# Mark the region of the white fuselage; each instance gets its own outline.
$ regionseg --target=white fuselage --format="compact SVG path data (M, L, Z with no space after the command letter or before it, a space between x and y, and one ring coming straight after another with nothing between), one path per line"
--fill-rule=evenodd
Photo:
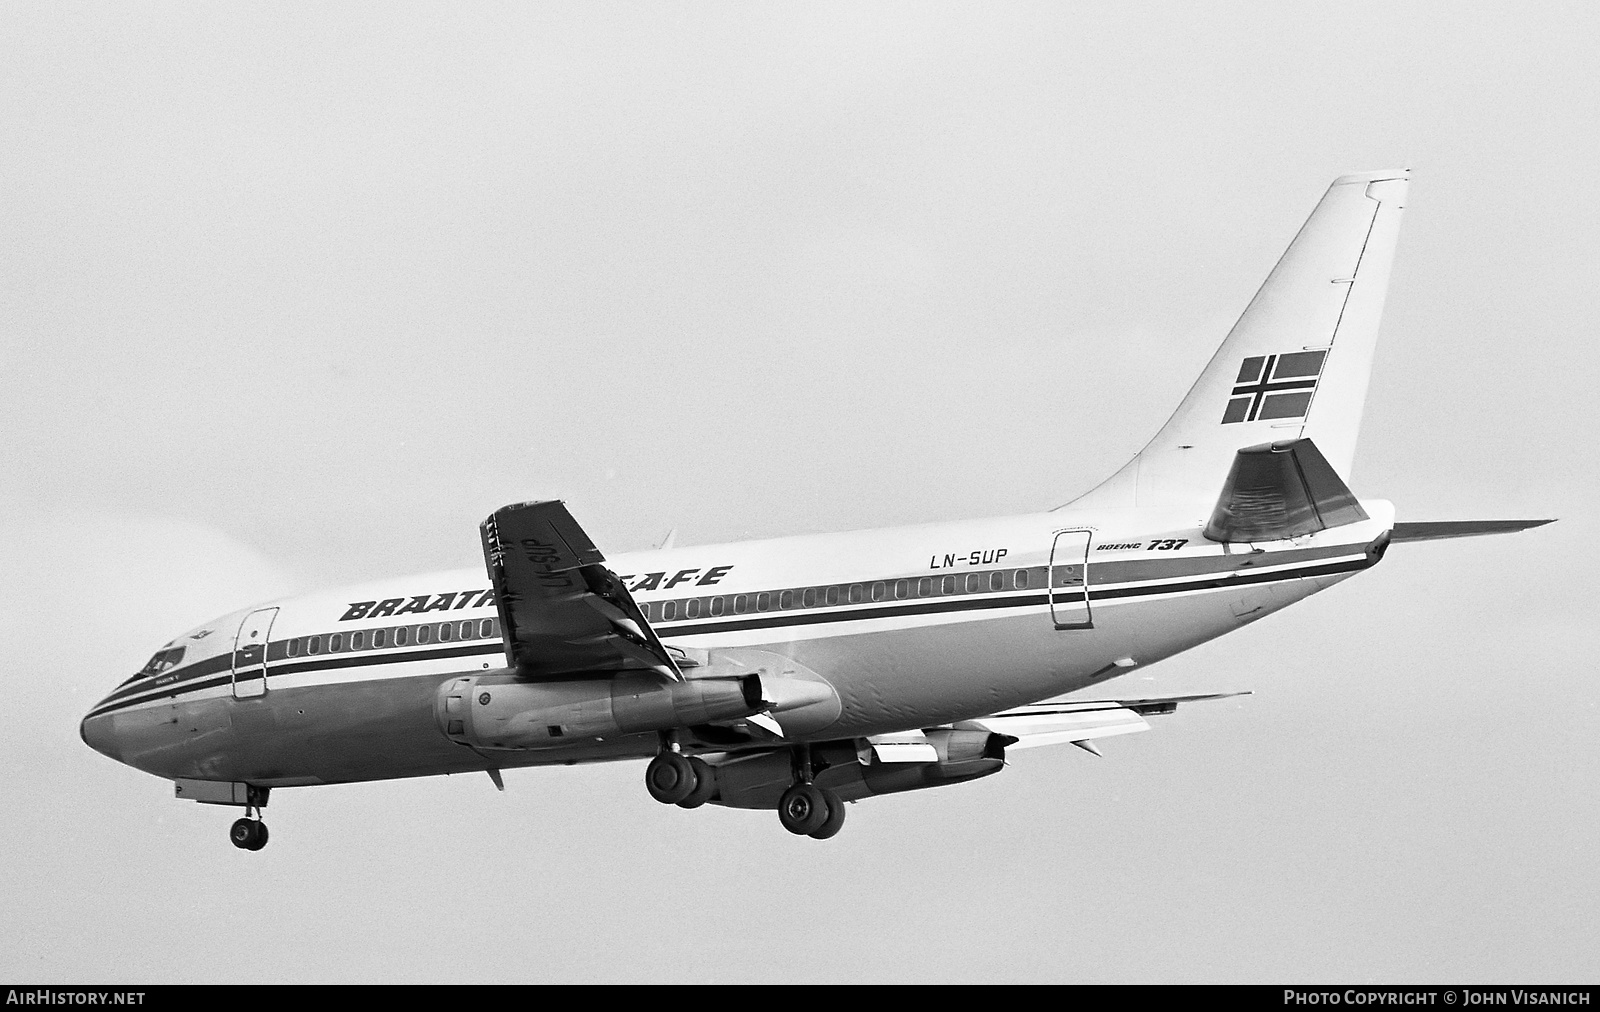
M1371 519L1281 543L1223 546L1200 536L1205 517L1177 509L1066 510L995 519L668 549L608 558L690 678L731 665L777 665L783 674L825 681L839 701L821 722L784 727L787 740L819 741L863 737L977 717L1074 691L1153 663L1252 621L1376 563L1394 514L1387 501L1364 502ZM168 669L126 682L84 719L84 740L122 761L161 776L287 786L426 775L490 768L645 757L658 749L656 735L579 739L489 756L447 740L433 718L438 686L454 677L506 669L495 604L483 571L465 570L388 580L282 600L223 617L170 642L184 654ZM264 645L251 668L241 647L253 635ZM1085 554L1089 594L1082 593Z

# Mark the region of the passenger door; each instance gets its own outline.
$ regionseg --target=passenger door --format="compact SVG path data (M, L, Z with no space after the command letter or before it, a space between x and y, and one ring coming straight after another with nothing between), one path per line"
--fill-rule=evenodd
M270 630L279 608L266 608L254 611L245 617L237 633L232 658L233 697L241 699L263 696L266 691L266 656Z
M1092 532L1080 529L1056 532L1052 547L1050 565L1049 592L1052 617L1056 630L1087 629L1094 628L1089 598L1088 555Z

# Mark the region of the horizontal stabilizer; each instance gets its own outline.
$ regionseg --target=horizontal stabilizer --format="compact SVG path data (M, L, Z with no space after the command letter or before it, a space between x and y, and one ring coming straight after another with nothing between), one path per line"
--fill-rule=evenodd
M1309 437L1293 440L1262 444L1239 449L1203 535L1217 542L1251 542L1283 540L1369 519L1367 514Z
M1437 521L1433 522L1407 522L1394 524L1391 536L1391 542L1424 541L1508 533L1534 528L1554 522L1554 518L1534 520Z

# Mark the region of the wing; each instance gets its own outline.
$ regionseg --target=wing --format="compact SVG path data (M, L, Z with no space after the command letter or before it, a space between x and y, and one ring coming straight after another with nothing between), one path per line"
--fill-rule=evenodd
M654 670L676 681L683 676L620 579L602 564L605 559L560 501L544 501L505 506L480 525L486 566L496 596L508 663L524 675L541 678L644 669Z
M1133 699L1040 703L953 725L957 730L982 730L1018 739L1005 747L1009 750L1071 742L1097 754L1098 750L1091 744L1094 739L1149 730L1145 716L1172 713L1180 703L1219 699L1250 694L1246 691Z

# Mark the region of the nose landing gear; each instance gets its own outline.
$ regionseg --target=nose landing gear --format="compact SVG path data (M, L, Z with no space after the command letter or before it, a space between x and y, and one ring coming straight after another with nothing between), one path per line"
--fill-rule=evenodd
M244 817L234 822L229 831L230 842L240 849L260 851L268 842L268 832L260 814L269 801L271 788L242 782L181 779L174 780L176 797L210 805L224 805L244 808Z
M258 851L266 846L269 836L268 830L258 811L251 817L251 808L247 806L246 817L236 820L230 829L230 841L238 848L251 851Z

